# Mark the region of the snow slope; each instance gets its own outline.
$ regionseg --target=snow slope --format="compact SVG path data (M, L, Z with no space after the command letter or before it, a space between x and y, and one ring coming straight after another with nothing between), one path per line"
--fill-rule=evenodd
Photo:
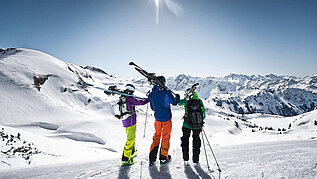
M246 178L250 179L265 178L287 178L310 179L315 179L317 174L316 155L317 157L317 142L313 140L309 141L267 142L269 143L237 145L216 148L215 152L222 170L220 178ZM0 178L4 178L8 179L15 178L102 178L129 178L133 179L140 178L152 178L156 179L163 178L195 178L214 179L219 178L219 173L215 168L215 164L212 158L212 154L208 152L211 168L209 171L203 154L200 158L201 165L197 167L189 166L183 166L181 158L177 157L180 155L180 151L171 151L172 155L176 157L171 163L164 166L156 165L149 167L146 160L147 156L139 155L135 164L130 167L121 167L117 164L117 160L106 160L87 162L45 165L36 167L10 170L5 170L0 173Z
M112 157L114 152L121 151L122 144L121 140L113 140L113 136L123 137L124 131L119 122L111 114L111 107L118 97L105 95L102 91L96 89L84 87L77 83L82 79L88 82L105 88L109 85L116 84L120 87L126 84L126 81L101 72L93 68L83 68L76 65L65 63L51 56L41 52L25 49L12 49L0 57L0 94L1 104L0 109L1 125L5 126L6 131L13 134L20 132L24 139L43 146L38 146L40 150L50 154L53 149L53 154L63 157L52 157L57 159L70 157L69 160L96 157L97 159L102 151L107 156ZM47 76L49 78L42 84L36 85L36 79ZM143 94L137 90L136 94ZM142 86L138 89L142 90Z
M42 171L42 165L47 164L53 168L46 172L55 172L55 166L61 173L60 177L67 176L59 166L69 165L77 167L73 162L90 164L97 163L112 167L101 172L102 176L115 176L112 173L139 177L139 166L148 166L147 157L154 130L154 120L153 113L149 108L145 134L143 138L146 110L146 106L137 106L138 124L136 144L139 151L138 164L129 169L119 169L122 152L126 137L125 130L122 125L113 115L112 108L119 96L108 96L98 89L82 86L80 82L84 81L100 87L107 88L112 85L116 85L122 89L126 84L131 82L108 74L104 70L91 66L83 67L67 63L41 52L27 49L8 49L0 53L0 129L3 128L0 143L1 151L0 176L21 176L19 175L6 175L14 171ZM315 123L317 115L317 110L291 117L286 117L268 114L250 114L242 115L216 105L211 97L203 100L207 112L205 131L217 154L222 151L222 147L233 145L246 145L246 143L267 143L271 141L275 141L310 140L315 141L317 129ZM179 107L173 107L173 126L170 151L174 159L172 166L176 168L176 172L170 170L166 175L190 177L182 166L178 169L177 164L182 164L180 143L183 109ZM151 89L150 85L135 80L136 90L135 94L144 97L147 91ZM208 93L207 83L201 84L199 91L202 95ZM79 178L98 177L97 175L90 176L88 171L81 171ZM155 171L144 171L143 177L148 178L155 175ZM243 91L239 90L239 96L247 97L251 90ZM182 96L184 87L172 87ZM204 170L204 176L212 177L215 173ZM185 82L175 80L175 85L185 86ZM244 82L239 78L227 80L237 83ZM220 163L224 165L225 157L220 154L219 159ZM202 168L206 168L206 164L201 154ZM212 169L217 170L215 163L211 163ZM210 94L218 94L211 89ZM30 177L42 176L44 175L30 175ZM229 94L221 93L220 97ZM223 155L231 155L229 151ZM98 172L98 169L90 169ZM68 177L73 178L75 174Z

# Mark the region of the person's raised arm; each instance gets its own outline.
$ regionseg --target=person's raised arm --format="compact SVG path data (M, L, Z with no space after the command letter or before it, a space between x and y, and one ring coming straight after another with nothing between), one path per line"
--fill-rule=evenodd
M134 105L142 105L147 104L150 100L151 99L147 98L143 100L139 100L135 98L131 97L129 97L128 99L127 97L127 102L128 102Z

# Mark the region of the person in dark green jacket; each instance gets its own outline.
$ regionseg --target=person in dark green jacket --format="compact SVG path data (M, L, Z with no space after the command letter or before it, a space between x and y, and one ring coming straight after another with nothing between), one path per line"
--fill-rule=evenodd
M200 135L204 123L203 121L205 117L205 109L203 103L196 92L193 92L189 99L190 100L183 99L178 102L179 107L180 106L184 106L185 108L185 112L183 125L182 129L183 133L183 135L181 138L181 144L183 156L184 161L186 165L189 165L189 139L191 131L193 131L193 160L194 166L197 166L199 162L199 157L201 144Z

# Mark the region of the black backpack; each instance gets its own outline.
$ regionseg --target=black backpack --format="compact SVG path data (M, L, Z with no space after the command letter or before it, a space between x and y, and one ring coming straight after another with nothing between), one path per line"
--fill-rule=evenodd
M187 107L187 118L185 118L185 122L187 122L189 126L189 127L194 128L202 128L204 123L203 118L202 104L201 104L200 100L188 100Z
M120 96L119 101L115 104L118 106L115 106L115 117L117 117L119 119L124 120L130 116L132 116L134 114L132 110L128 110L127 107L127 103L126 98L128 97L124 96Z

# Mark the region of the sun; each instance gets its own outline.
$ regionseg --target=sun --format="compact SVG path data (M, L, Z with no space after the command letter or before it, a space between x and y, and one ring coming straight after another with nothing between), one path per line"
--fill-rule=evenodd
M183 14L183 9L180 5L176 0L154 0L156 8L156 24L158 28L159 18L159 11L160 7L159 6L164 3L170 12L174 14L178 17L181 17Z
M155 0L156 10L156 24L158 27L159 17L159 2L160 4L159 0Z

